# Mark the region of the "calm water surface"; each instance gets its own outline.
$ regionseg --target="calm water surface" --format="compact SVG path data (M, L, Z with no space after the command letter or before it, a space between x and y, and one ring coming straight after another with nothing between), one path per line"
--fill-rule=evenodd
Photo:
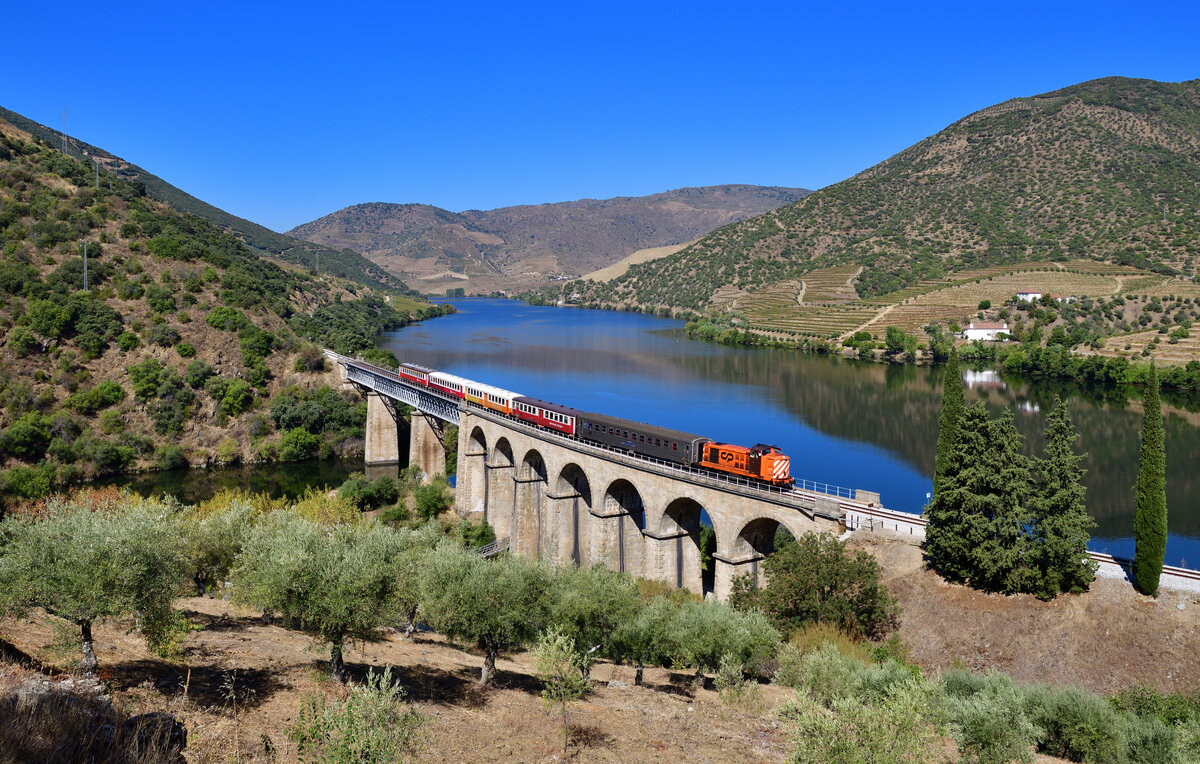
M791 457L794 477L880 492L886 507L919 513L931 488L942 384L942 368L892 366L783 351L735 348L688 340L681 323L637 314L530 306L510 300L453 300L459 313L382 335L378 344L401 358L574 407L608 413L748 445L758 442L777 444ZM1089 510L1100 525L1093 533L1092 549L1132 557L1133 484L1136 476L1141 418L1140 402L1126 400L1125 391L1088 389L1069 384L1040 382L988 372L967 372L967 401L983 400L995 412L1012 408L1030 453L1041 452L1043 427L1055 393L1068 400L1086 459ZM1200 450L1200 414L1188 411L1166 405L1169 521L1168 564L1200 564L1200 477L1192 465Z
M302 496L310 487L323 490L340 486L353 471L364 471L362 458L293 463L240 465L215 469L185 469L114 476L96 481L95 485L115 485L128 488L136 493L146 496L165 494L174 495L186 504L194 504L208 499L225 489L242 489L257 493L265 493L274 498Z

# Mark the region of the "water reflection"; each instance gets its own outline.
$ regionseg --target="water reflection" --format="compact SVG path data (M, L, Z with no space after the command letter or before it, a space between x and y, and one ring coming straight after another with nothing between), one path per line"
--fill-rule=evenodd
M194 504L208 499L224 489L238 489L267 494L273 498L301 496L310 487L324 490L340 486L351 472L363 470L362 458L280 464L252 464L213 469L187 469L114 476L96 481L96 485L114 485L125 487L142 496L173 495L186 504Z
M793 457L793 473L798 477L880 492L888 508L919 512L931 485L942 385L942 368L895 366L781 351L732 348L687 340L679 323L636 314L534 307L509 301L456 300L457 314L384 335L379 344L400 357L539 397L741 443L775 442ZM1056 393L1069 402L1086 460L1089 510L1101 525L1094 534L1094 549L1130 556L1134 483L1137 467L1142 407L1126 390L1084 387L1069 381L1030 380L986 370L967 371L967 402L982 400L995 413L1012 408L1029 453L1041 452L1043 427ZM1168 562L1200 561L1200 479L1189 466L1200 450L1200 416L1195 398L1166 397L1169 523Z

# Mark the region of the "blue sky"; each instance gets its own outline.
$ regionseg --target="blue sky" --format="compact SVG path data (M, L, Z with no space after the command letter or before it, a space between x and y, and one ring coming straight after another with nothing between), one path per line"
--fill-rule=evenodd
M1032 95L1110 74L1173 81L1200 78L1200 2L1151 3L821 3L358 3L10 3L5 10L5 64L0 105L59 129L66 108L68 133L120 155L212 204L281 231L357 202L425 202L453 210L651 193L681 186L742 183L818 188L852 175L977 109L1015 96Z

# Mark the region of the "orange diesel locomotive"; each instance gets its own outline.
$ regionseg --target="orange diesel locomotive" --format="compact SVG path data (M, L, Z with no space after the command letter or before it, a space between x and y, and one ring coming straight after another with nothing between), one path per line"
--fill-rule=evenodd
M759 444L749 448L742 446L723 443L709 442L703 445L699 465L704 467L764 481L776 485L790 485L795 481L790 475L790 458L782 453L778 446Z

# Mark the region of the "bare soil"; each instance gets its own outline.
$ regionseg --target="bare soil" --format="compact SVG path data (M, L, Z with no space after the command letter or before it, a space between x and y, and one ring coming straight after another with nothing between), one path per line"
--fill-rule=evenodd
M1194 593L1162 591L1157 599L1138 594L1127 580L1099 577L1086 594L1061 596L1048 603L1029 595L990 594L947 583L925 565L921 549L906 538L887 532L855 534L850 544L870 551L881 563L884 581L902 608L900 635L911 648L913 659L927 671L959 665L978 670L993 668L1005 671L1021 682L1077 685L1097 693L1111 694L1139 683L1150 684L1164 692L1189 692L1200 689L1200 598Z
M857 535L852 542L879 558L888 585L904 609L900 634L911 647L913 658L928 672L953 665L1003 669L1021 681L1079 685L1106 694L1143 681L1167 691L1195 690L1200 672L1200 602L1170 593L1157 600L1136 595L1126 581L1099 579L1090 593L1043 603L1031 597L990 595L947 584L924 566L919 547L880 533ZM182 659L175 664L152 657L127 623L108 623L95 630L101 676L118 706L128 714L167 710L188 725L188 762L295 761L296 749L286 736L308 692L340 693L326 678L328 653L301 633L262 623L258 614L215 598L186 598L178 606L199 628L185 639ZM567 758L582 762L783 762L789 751L788 731L772 713L790 696L784 688L763 684L758 700L732 707L711 689L695 687L690 674L648 668L644 687L634 687L632 669L601 663L593 671L595 692L570 710L571 745ZM439 635L420 633L410 640L393 633L379 643L354 645L346 654L354 680L361 680L369 669L390 666L426 720L419 760L431 762L563 761L560 717L542 707L539 684L524 652L500 658L498 686L482 690L477 684L481 656L471 648L451 644ZM0 619L0 692L32 672L14 667L17 662L51 674L70 670L78 650L57 645L54 620L40 615L29 620Z

